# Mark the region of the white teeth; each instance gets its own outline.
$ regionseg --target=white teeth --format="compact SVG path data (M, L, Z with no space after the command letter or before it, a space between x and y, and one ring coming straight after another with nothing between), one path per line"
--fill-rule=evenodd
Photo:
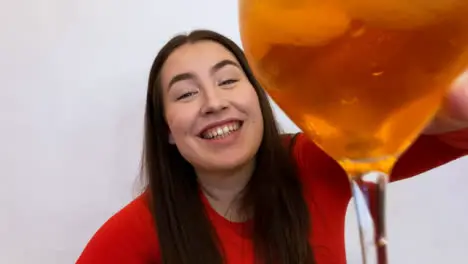
M227 124L222 126L210 129L204 132L203 131L202 137L206 139L216 139L224 137L239 129L240 127L240 122L235 122L233 123Z

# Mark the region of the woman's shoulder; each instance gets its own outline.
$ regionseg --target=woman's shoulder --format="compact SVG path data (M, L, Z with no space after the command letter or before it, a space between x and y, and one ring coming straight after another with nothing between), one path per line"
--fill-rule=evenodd
M148 205L148 195L145 193L136 198L112 216L101 226L88 243L77 262L78 264L97 263L145 263L149 261L154 261L157 257L158 251L157 242L157 238L151 214Z
M305 189L315 193L314 196L326 190L333 192L337 191L347 193L348 187L348 183L347 178L343 170L334 159L333 159L328 155L306 135L303 132L295 134L285 134L283 137L290 142L289 148L290 154L296 162L299 176ZM287 136L290 139L286 139Z
M336 167L337 163L310 139L304 133L300 132L298 133L282 134L282 138L284 143L300 168L301 169L310 170L308 169L316 170L314 169L326 168L329 166Z

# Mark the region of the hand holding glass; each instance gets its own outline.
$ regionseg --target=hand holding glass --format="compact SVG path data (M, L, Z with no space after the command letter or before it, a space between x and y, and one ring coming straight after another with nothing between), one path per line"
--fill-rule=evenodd
M385 192L388 176L400 156L415 140L437 111L450 84L468 65L468 0L243 0L239 0L241 38L247 58L260 82L279 106L314 142L339 163L348 174L357 208L364 264L387 263L385 223Z

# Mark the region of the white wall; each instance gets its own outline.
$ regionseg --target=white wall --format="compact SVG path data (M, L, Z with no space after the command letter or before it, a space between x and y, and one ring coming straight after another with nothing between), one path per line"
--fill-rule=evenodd
M237 28L236 1L200 0L157 0L15 0L1 3L0 12L0 263L16 264L35 263L54 264L73 263L92 234L104 221L133 197L141 146L143 109L148 71L155 54L164 42L175 33L201 27L217 30L231 37L239 43ZM468 234L468 195L467 158L417 178L393 185L390 190L389 213L390 252L392 263L465 263L468 259L465 253ZM355 218L351 212L348 223L349 263L358 263L359 255ZM278 111L281 122L287 131L298 130Z

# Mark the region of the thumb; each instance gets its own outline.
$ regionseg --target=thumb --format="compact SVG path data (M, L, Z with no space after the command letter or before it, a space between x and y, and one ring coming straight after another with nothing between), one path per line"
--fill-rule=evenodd
M451 88L448 92L445 98L441 108L433 120L425 130L424 133L429 134L439 134L464 129L468 127L468 71L466 71L454 81Z
M450 118L458 121L463 122L468 124L468 71L465 71L460 77L456 79L452 87L447 96L446 103L446 113Z

